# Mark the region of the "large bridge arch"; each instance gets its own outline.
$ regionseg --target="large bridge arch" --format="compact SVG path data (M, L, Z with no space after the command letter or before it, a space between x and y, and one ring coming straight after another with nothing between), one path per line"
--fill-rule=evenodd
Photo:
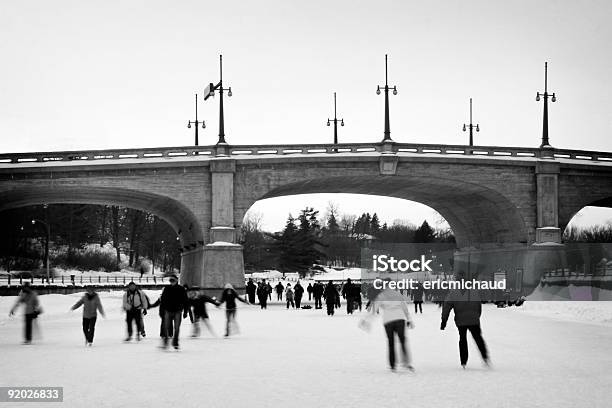
M0 192L0 212L11 209L42 204L81 204L114 205L131 208L152 213L167 222L176 233L184 250L181 260L182 280L191 282L191 275L196 276L200 273L201 263L190 253L198 244L203 245L204 238L202 233L203 229L195 215L182 203L166 196L130 189L111 187L72 186L38 187L21 188Z
M317 193L347 193L394 197L417 202L427 205L437 211L447 220L453 230L459 247L507 243L527 243L529 238L528 228L521 214L508 198L496 191L474 183L452 179L433 177L425 179L419 177L372 175L361 175L357 177L348 175L309 178L298 181L291 180L285 184L281 184L258 196L251 195L249 204L241 207L236 215L236 220L242 220L248 209L257 201L268 198L293 195Z

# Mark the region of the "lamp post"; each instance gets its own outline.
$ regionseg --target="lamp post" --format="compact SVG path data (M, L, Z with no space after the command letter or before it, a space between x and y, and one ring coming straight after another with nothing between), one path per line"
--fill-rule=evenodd
M472 98L470 98L470 120L469 125L463 124L463 129L464 133L468 128L469 130L469 146L473 146L473 131L475 128L476 132L479 132L479 124L473 125L472 120Z
M199 124L198 117L198 105L197 94L195 94L195 121L188 121L188 128L191 128L191 125L194 124L195 130L195 146L199 146L198 129ZM206 129L205 120L201 121L202 127L202 129Z
M32 219L31 222L34 226L37 222L44 225L45 227L46 232L45 251L45 260L47 279L47 283L51 282L50 281L50 273L49 256L49 252L50 230L50 225L46 222L39 219Z
M338 131L337 126L338 128L338 123L336 105L336 92L334 92L334 117L333 122L334 126L334 145L338 144ZM327 126L330 126L332 120L328 118L327 122ZM344 127L344 123L343 119L340 119L340 125Z
M384 87L385 99L385 116L384 133L384 137L383 142L392 142L390 135L389 105L389 90L393 88L393 94L397 95L397 86L389 87L388 83L387 54L385 54L385 83ZM379 96L381 92L381 86L378 86L376 92Z
M541 96L543 99L543 123L542 142L540 148L550 148L548 129L548 98L551 97L551 102L556 102L556 98L555 93L549 94L547 90L547 62L545 62L545 84L544 93L538 92L536 96L536 101L540 101Z
M219 139L217 144L226 144L225 138L224 125L223 95L226 90L229 98L232 96L232 92L231 87L224 88L222 82L222 55L220 55L220 80L215 86L211 82L205 89L204 96L204 100L207 100L210 96L214 96L214 92L218 89L220 98L219 119Z

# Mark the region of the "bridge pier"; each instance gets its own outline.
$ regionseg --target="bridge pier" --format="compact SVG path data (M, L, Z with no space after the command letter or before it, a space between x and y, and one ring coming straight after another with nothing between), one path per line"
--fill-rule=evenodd
M559 162L547 162L539 161L536 166L537 223L536 234L536 244L553 243L561 243L561 231L559 227L559 209L558 186L558 181L560 170Z
M210 242L203 247L201 263L202 267L200 275L199 286L213 291L221 289L226 283L230 283L237 289L244 289L244 266L242 246L236 243L236 236L234 220L234 184L235 160L225 157L218 157L211 160L210 167L211 176L212 226L210 230Z

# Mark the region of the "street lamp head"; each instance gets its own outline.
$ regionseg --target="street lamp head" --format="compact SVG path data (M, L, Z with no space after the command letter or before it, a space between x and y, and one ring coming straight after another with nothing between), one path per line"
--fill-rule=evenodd
M393 91L393 95L397 95L398 91L397 93L397 87L394 87Z
M33 226L36 222L36 220L32 219L31 222Z
M191 128L191 122L188 122L188 126L186 127Z
M206 128L205 121L202 121L202 129L205 129Z
M476 132L479 132L479 126L477 123L476 128Z
M376 92L377 95L380 95L380 93L381 95L380 86L378 86Z
M328 119L327 124L327 126L330 126L330 119Z
M231 97L232 96L232 92L231 87L229 87L228 92L228 97Z
M538 92L536 96L536 101L540 101L540 95Z
M553 92L551 100L552 102L556 102L556 97L554 93Z
M341 126L344 126L344 122L342 118L341 122Z
M463 129L462 129L465 133L466 129L466 126L467 125L463 124Z

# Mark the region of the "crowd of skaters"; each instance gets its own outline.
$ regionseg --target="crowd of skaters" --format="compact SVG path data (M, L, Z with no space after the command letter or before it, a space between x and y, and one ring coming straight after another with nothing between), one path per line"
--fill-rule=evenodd
M474 339L486 366L490 366L488 350L480 329L481 301L477 291L456 289L446 293L427 293L421 283L406 294L390 289L378 290L372 285L368 285L364 292L361 283L352 282L350 278L339 286L331 280L324 284L319 281L309 282L305 289L299 281L293 285L279 281L274 287L264 279L256 284L251 278L247 283L245 300L241 297L231 284L226 284L219 300L208 296L199 288L179 285L177 276L170 276L170 285L164 288L159 298L154 302L133 282L129 283L123 295L122 304L125 315L127 336L124 341L129 343L134 338L139 341L146 336L143 318L151 308L159 308L161 348L166 350L171 343L174 349L179 349L181 321L189 316L192 326L192 338L201 334L200 322L205 325L212 335L216 336L209 322L207 303L220 308L224 303L226 313L225 338L240 331L236 322L237 302L255 305L257 296L261 309L266 309L274 291L277 301L283 302L284 297L287 309L300 309L303 296L307 293L309 302L314 299L316 309L322 309L325 301L327 315L332 316L341 305L341 298L345 299L347 315L362 309L362 298L364 294L368 300L366 307L367 312L360 322L360 327L369 329L370 319L377 314L382 315L384 327L388 342L388 356L390 370L396 369L395 338L399 341L402 357L402 366L413 372L404 328L415 328L408 307L408 295L413 299L415 314L421 313L424 299L433 300L442 308L440 329L444 330L452 310L459 335L459 350L461 367L465 368L468 359L467 334L468 330ZM71 311L83 307L82 327L86 346L91 347L94 340L95 327L98 313L105 317L101 299L92 287L88 287L85 294L72 306ZM42 309L35 291L27 283L24 284L15 304L8 314L12 316L20 305L24 306L24 344L32 343L33 327ZM466 279L460 270L455 279ZM309 304L303 308L312 308Z

